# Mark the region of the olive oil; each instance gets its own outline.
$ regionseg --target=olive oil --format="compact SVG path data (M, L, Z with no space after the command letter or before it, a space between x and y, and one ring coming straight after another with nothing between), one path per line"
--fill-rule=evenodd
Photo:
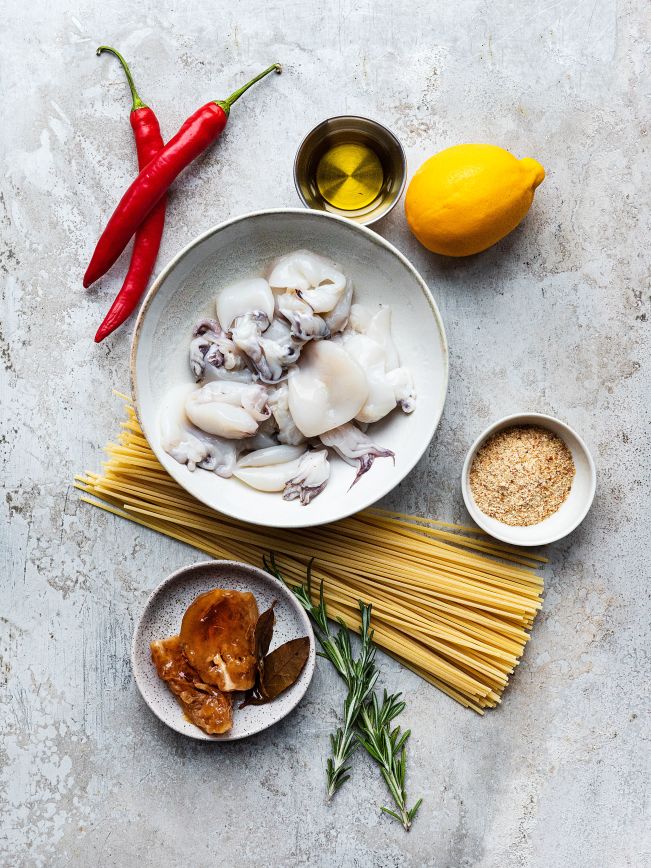
M294 166L294 175L298 193L307 207L336 214L366 225L374 222L386 214L400 197L406 178L406 164L403 150L399 142L389 130L372 120L355 116L341 116L325 120L307 134L298 150Z
M345 211L359 210L371 204L381 192L384 180L384 173L381 162L374 150L364 144L352 142L334 145L321 156L316 169L316 186L322 197L335 208Z

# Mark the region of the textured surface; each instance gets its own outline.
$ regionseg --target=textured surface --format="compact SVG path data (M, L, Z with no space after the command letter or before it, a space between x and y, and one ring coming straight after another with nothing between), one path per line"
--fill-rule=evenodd
M95 4L37 0L4 9L0 71L3 88L2 179L3 387L2 643L1 864L14 866L273 865L552 868L648 865L643 816L648 776L644 746L644 659L647 647L649 355L648 10L644 1L583 0L570 4L492 2L299 2ZM279 58L287 73L264 84L237 106L224 140L175 186L160 263L207 226L247 209L296 204L290 168L296 145L309 127L327 115L354 111L386 121L404 142L412 171L430 152L461 141L489 141L537 158L549 171L525 224L497 247L468 261L442 261L424 252L408 234L399 208L377 229L414 260L439 300L451 347L450 393L441 427L428 455L392 497L392 504L440 517L464 519L458 479L464 453L477 432L500 415L529 408L563 417L583 434L598 461L599 487L593 512L574 536L551 548L546 605L502 708L480 719L382 657L382 681L409 700L403 723L411 727L409 791L426 799L410 836L377 811L386 793L363 755L356 758L353 778L329 808L323 804L324 755L342 699L342 688L322 661L298 711L275 728L246 742L218 746L195 743L167 729L146 709L131 680L128 651L133 625L151 588L169 572L201 555L79 504L68 483L75 470L98 465L102 443L115 432L120 407L110 388L127 389L128 329L96 348L90 339L117 286L126 259L93 292L83 293L80 280L102 220L135 167L124 82L114 61L93 56L98 42L112 41L132 59L143 96L157 108L167 137L197 104L224 96L245 76Z

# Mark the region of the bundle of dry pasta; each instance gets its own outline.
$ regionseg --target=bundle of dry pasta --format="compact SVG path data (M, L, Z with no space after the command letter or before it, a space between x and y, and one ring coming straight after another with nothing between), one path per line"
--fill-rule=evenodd
M84 501L179 540L217 558L239 559L260 566L264 554L274 551L281 570L290 583L304 582L306 563L315 556L314 577L322 581L329 612L354 628L359 625L358 599L372 603L376 643L422 677L464 705L480 712L496 705L523 652L536 612L541 606L543 580L532 568L545 558L498 543L470 528L373 508L331 525L290 531L249 525L218 513L198 502L171 478L157 460L142 433L133 408L127 404L128 418L123 424L118 444L109 444L103 474L90 473L76 477L75 486L94 498L82 497Z

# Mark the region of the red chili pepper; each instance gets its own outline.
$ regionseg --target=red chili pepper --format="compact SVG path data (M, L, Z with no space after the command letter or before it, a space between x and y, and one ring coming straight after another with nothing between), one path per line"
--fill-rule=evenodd
M210 102L199 109L187 119L178 132L146 166L124 194L108 223L97 244L84 278L84 287L88 287L99 278L112 266L142 222L181 172L210 145L216 140L226 125L232 104L255 83L273 71L281 72L280 64L273 64L231 95L227 100Z
M133 312L146 288L154 267L159 249L164 226L167 197L164 195L139 228L136 234L128 272L120 290L95 336L95 342L99 343L121 325ZM97 54L107 51L115 55L121 64L126 75L132 97L132 107L130 115L130 122L134 133L139 167L141 171L164 146L157 118L152 109L145 105L137 93L129 67L120 53L109 46L100 46L97 50Z

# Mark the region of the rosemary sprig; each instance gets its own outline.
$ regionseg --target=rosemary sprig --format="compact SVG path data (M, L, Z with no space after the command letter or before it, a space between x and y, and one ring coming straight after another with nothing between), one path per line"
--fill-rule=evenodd
M381 810L401 822L405 830L409 831L415 816L422 802L422 798L418 800L411 809L407 809L407 799L405 785L406 759L406 743L411 733L409 729L401 734L399 725L391 730L391 722L405 709L405 702L400 700L401 693L389 695L385 689L381 704L376 693L362 710L358 722L360 732L358 739L369 755L378 763L383 777L394 801L397 811L382 806Z
M408 808L405 785L406 767L406 744L411 734L409 729L401 734L400 727L391 728L392 721L406 708L400 693L389 695L385 689L381 703L374 689L379 673L375 665L375 647L372 642L373 632L370 626L371 606L359 601L362 622L360 629L361 649L357 660L353 660L348 630L340 618L340 629L335 637L330 633L322 581L320 585L318 606L313 603L311 583L313 558L308 564L306 583L293 587L283 580L272 553L268 559L264 558L265 568L290 589L316 624L315 632L323 651L320 655L330 660L349 688L344 707L344 726L331 736L332 755L327 761L328 799L349 777L347 763L359 743L378 765L394 802L396 811L383 806L381 810L401 823L408 832L422 802L419 798L412 808Z
M327 783L327 799L331 799L335 793L350 777L348 762L360 743L356 726L361 710L372 692L379 674L374 663L376 649L372 642L373 632L370 628L371 607L360 602L362 624L360 629L361 647L358 657L354 660L348 630L342 620L335 636L331 632L321 583L318 606L313 604L311 591L312 565L311 560L307 568L307 583L291 589L300 603L316 624L315 632L322 651L318 655L329 659L346 684L348 691L344 704L343 727L339 727L330 737L331 753L326 765ZM276 565L273 553L269 559L264 558L264 568L286 584Z

